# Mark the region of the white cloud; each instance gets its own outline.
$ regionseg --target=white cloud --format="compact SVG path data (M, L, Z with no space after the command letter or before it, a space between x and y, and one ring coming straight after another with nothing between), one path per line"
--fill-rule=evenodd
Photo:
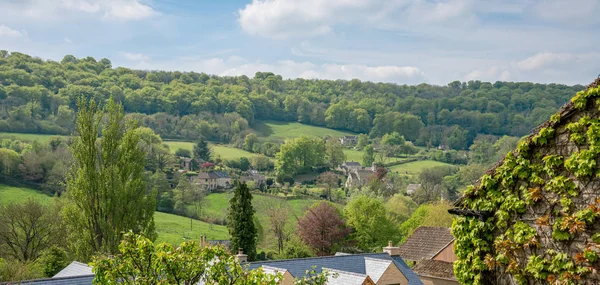
M65 37L63 40L68 44L71 44L72 42L73 41L69 38Z
M150 60L150 57L140 53L120 52L121 56L122 56L129 61L142 62L146 62Z
M419 68L411 66L395 66L391 65L373 66L354 64L334 64L330 63L316 64L306 61L282 60L272 63L265 63L258 61L251 62L237 56L231 56L225 59L221 58L214 58L191 60L182 58L165 61L151 61L149 57L138 54L121 53L127 60L139 62L132 67L136 68L156 70L155 69L203 72L213 74L228 76L246 75L252 77L258 72L272 72L286 78L325 79L344 79L348 80L357 78L365 81L403 83L410 84L421 83L426 80L425 75Z
M541 52L527 58L523 60L518 62L517 65L520 69L527 71L531 71L546 68L554 68L564 66L572 65L592 60L597 60L600 58L600 54L596 53L586 53L582 54L568 53L563 53Z
M543 1L540 1L533 6L533 11L536 16L544 20L564 22L571 22L571 24L577 24L583 22L597 21L599 17L596 17L600 4L597 0L547 0Z
M491 67L483 70L479 69L474 70L468 73L465 77L465 81L474 80L486 81L490 82L501 81L506 81L510 80L511 74L508 70L504 70L496 66Z
M3 24L0 24L0 37L13 37L15 38L27 36L25 31L19 31L11 28Z
M65 21L67 16L74 16L89 15L101 17L105 19L128 20L140 20L148 18L158 14L153 8L145 4L139 0L25 0L5 3L0 3L0 16L15 20L19 20L18 18L25 17L33 20L50 21Z
M445 0L433 2L417 0L307 0L303 1L291 0L254 0L239 11L238 20L243 30L250 34L276 38L284 38L292 36L311 36L327 34L333 30L335 25L355 25L376 27L389 29L404 27L411 23L443 23L454 20L471 21L472 0Z

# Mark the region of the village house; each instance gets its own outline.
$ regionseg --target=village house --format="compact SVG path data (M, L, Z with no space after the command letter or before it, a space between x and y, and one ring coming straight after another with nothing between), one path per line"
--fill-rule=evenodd
M255 269L261 267L267 272L278 272L282 273L284 278L279 284L293 284L293 278L301 278L305 276L307 270L311 270L314 265L315 271L320 272L326 270L338 276L330 276L326 284L333 285L373 285L377 284L394 285L398 284L403 285L419 285L423 284L419 278L410 268L399 255L399 248L390 244L380 253L353 254L341 253L331 256L282 260L262 261L249 263L249 269Z
M214 172L199 172L197 176L192 177L192 182L197 185L200 185L206 187L206 189L211 190L211 191L217 189L217 177Z
M242 263L246 264L251 269L262 268L265 273L270 274L282 273L282 278L278 284L283 285L293 285L296 278L302 278L306 275L306 271L314 268L317 273L326 270L331 273L326 284L330 285L423 285L420 279L410 268L399 255L399 248L390 244L380 253L352 254L341 253L331 256L282 260L273 260L247 263L247 255L240 250L235 257ZM23 284L50 285L91 285L94 275L90 266L78 262L74 262L52 278L27 281Z
M362 169L362 165L358 162L350 161L346 161L340 166L340 170L344 172L344 174L348 175L353 172L355 172Z
M180 171L191 171L192 169L192 159L190 158L185 157L181 157L180 160Z
M344 136L339 139L341 144L345 146L351 146L356 145L358 141L358 137L356 136Z
M361 170L354 171L350 173L349 174L346 181L344 185L347 188L359 188L366 185L367 184L375 177L375 173L369 169L365 170L361 169Z
M421 184L410 184L407 186L406 193L407 195L411 195L415 193L421 186Z
M405 260L412 261L416 263L413 270L425 285L455 285L459 284L454 275L453 270L453 262L457 260L453 252L455 239L449 228L421 226L415 230L399 248L399 255Z
M216 187L219 188L228 189L232 187L232 179L228 174L227 172L221 171L215 171L214 173L216 177Z

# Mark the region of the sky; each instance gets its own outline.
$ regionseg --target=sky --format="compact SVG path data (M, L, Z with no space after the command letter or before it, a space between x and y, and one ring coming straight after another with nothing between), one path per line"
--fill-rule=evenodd
M60 61L67 54L83 57L109 58L115 66L149 70L193 71L221 75L246 75L252 77L256 71L270 71L287 78L352 79L403 84L425 83L443 85L456 80L509 81L527 81L543 83L587 84L600 75L600 0L245 0L0 0L0 49L22 52L45 59Z

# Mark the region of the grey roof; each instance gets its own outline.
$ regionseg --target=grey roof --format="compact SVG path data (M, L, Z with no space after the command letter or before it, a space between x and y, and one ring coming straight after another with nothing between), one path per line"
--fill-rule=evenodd
M329 285L362 285L367 277L367 275L337 270L330 270L328 271L336 275L338 275L334 278L330 278L327 283Z
M199 172L197 176L200 179L209 179L211 178L209 174L210 173L204 172Z
M55 275L52 278L65 277L82 276L89 275L93 274L92 269L92 267L80 262L74 261L73 262L63 269Z
M410 184L407 186L407 190L411 190L415 191L422 186L420 185L422 184Z
M44 279L31 280L27 281L21 281L17 284L27 285L29 284L34 285L91 285L95 275L86 275L84 276L60 277L56 277Z
M392 261L399 269L407 279L409 285L421 285L422 283L419 278L406 264L401 257L397 256L392 257L385 253L370 253L366 254L361 254L341 255L310 258L266 261L250 263L250 268L253 269L263 266L267 266L286 269L296 278L305 276L306 270L310 270L314 265L317 272L321 272L322 268L326 268L360 274L367 274L365 258L371 258Z
M361 167L361 165L359 162L349 161L348 161L343 163L345 164L343 165L348 166L356 166Z
M214 172L217 178L230 178L230 177L227 172L221 171L217 171L215 172Z

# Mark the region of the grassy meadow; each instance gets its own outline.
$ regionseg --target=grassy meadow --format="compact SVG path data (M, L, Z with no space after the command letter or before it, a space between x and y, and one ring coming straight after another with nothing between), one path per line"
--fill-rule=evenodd
M217 225L213 225L197 220L192 220L192 228L190 231L190 219L188 218L166 213L155 212L155 222L156 230L158 235L157 242L166 242L174 244L178 244L187 239L199 239L200 235L206 234L208 239L228 239L228 232L226 226ZM50 205L52 197L33 189L3 185L0 185L0 205L11 203L18 203L24 201L29 198L36 200L43 204Z
M223 159L238 159L242 157L247 157L256 156L256 154L240 149L225 145L210 144L210 147L214 155L215 156L219 156ZM165 142L173 154L178 148L188 149L192 152L194 143L193 142L177 141L165 141Z
M48 142L51 138L56 137L67 137L62 135L39 134L18 133L14 133L0 132L0 138L11 138L13 137L20 140L29 141L38 141L44 143L44 142Z
M268 141L282 141L289 138L294 138L302 136L311 136L322 137L328 135L334 137L341 137L347 135L356 135L355 133L337 130L294 122L266 121L258 121L252 126L262 138Z
M451 164L430 160L421 160L423 161L418 161L392 166L390 167L390 171L397 172L401 174L414 175L418 175L425 169L431 168L439 166L452 166Z

